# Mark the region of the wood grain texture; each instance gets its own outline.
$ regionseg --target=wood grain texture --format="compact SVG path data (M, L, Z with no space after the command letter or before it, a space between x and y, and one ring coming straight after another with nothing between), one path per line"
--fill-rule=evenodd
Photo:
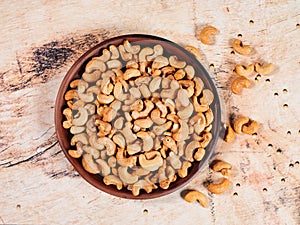
M300 1L221 1L116 1L21 1L0 1L0 25L2 32L0 39L0 181L1 188L0 203L0 223L7 224L200 224L300 224L300 132L300 100L299 96L300 80L300 30L295 27L300 21ZM88 49L103 40L118 35L127 33L143 33L161 36L183 45L189 44L199 47L205 55L202 63L208 69L217 86L222 100L223 122L227 122L230 116L246 115L260 122L261 126L257 136L239 135L231 145L220 140L216 149L216 158L230 162L234 166L233 185L229 191L222 195L214 195L208 194L202 183L208 180L216 180L220 178L219 174L214 174L207 168L185 187L199 190L209 195L210 204L206 210L195 204L188 204L181 199L180 190L162 198L144 201L134 201L113 197L97 190L78 176L64 156L58 144L54 129L54 103L59 86L67 70L78 57ZM263 77L250 90L244 90L242 96L232 95L229 88L234 65L239 62L244 63L258 61L274 62L277 71L271 77ZM242 33L242 40L255 48L256 53L249 58L232 53L230 41ZM206 46L200 43L197 37L200 29L207 24L213 25L219 29L215 46ZM143 214L144 209L148 209L148 215ZM283 104L288 104L288 109L283 108ZM248 20L253 20L254 24L250 25ZM214 65L214 69L209 69L210 64ZM288 93L283 93L283 89L287 89Z

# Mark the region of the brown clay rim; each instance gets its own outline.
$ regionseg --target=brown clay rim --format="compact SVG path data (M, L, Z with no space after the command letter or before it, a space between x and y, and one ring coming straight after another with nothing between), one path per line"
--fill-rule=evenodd
M217 91L208 73L195 57L190 53L180 46L166 39L155 36L140 34L132 34L119 36L106 40L90 49L75 62L67 73L62 82L57 95L55 107L55 127L59 143L65 155L80 175L88 182L95 187L111 195L128 199L150 199L164 196L173 192L190 182L195 175L205 166L210 159L214 151L219 135L221 119L221 112L219 99ZM86 64L92 57L100 54L102 50L112 44L118 46L125 40L132 42L138 42L138 44L152 46L159 44L163 46L165 52L175 55L181 60L183 60L194 67L197 75L203 80L205 87L211 90L215 96L214 101L211 105L211 108L214 114L214 118L212 130L213 139L207 147L205 157L199 162L194 162L187 177L183 178L178 178L175 182L171 183L170 187L166 190L159 188L150 193L141 192L139 196L133 196L131 192L126 189L118 190L113 186L108 186L104 184L100 175L91 174L84 170L81 164L81 160L73 158L67 152L70 147L70 140L71 136L69 132L62 127L63 118L62 111L67 106L63 96L69 88L69 84L74 78L79 78L79 74L81 74Z

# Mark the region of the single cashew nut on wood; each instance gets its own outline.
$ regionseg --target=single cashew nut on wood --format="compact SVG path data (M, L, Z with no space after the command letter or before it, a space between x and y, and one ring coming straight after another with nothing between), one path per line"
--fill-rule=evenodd
M233 129L230 124L225 125L227 126L226 132L225 135L225 141L229 143L233 142L235 138L234 130Z
M238 75L247 77L252 75L254 72L254 66L255 65L251 64L247 66L241 65L242 64L237 64L235 67L235 71Z
M234 94L240 94L242 93L242 89L245 88L249 88L252 84L250 80L245 77L241 76L239 77L238 77L232 81L231 85L231 89Z
M216 28L212 26L207 26L203 28L200 32L200 41L204 44L208 45L210 44L214 44L215 40L215 36L218 32L217 28Z
M248 117L242 116L240 117L234 121L233 127L235 132L238 134L241 134L242 133L242 129L243 125L247 124L248 123L250 119Z
M249 125L245 124L242 127L242 132L248 134L252 135L253 134L257 132L259 127L259 123L257 121L251 120L250 119L250 123Z
M228 190L228 189L231 185L231 183L227 178L223 178L223 179L220 183L214 184L216 183L212 183L207 186L208 191L210 191L212 193L217 194L221 194Z
M232 44L233 46L234 51L242 55L249 55L253 52L253 48L248 45L243 45L242 41L238 39L234 39Z
M255 63L255 70L258 74L263 75L268 75L272 73L274 71L275 67L273 63L265 64L267 65L262 65L259 63Z
M190 203L196 201L198 201L201 205L202 207L206 208L208 205L208 200L207 196L200 192L195 190L191 191L190 191L184 196L184 200Z
M230 164L227 162L219 160L216 160L212 162L212 167L213 171L218 172L222 172L220 173L224 176L227 176L231 174L232 168L231 164Z

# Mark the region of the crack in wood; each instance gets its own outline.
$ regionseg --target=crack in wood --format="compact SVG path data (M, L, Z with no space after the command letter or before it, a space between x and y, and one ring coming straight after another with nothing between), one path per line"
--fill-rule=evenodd
M7 168L15 166L21 164L21 163L25 163L33 160L34 159L35 159L45 153L45 152L49 150L53 147L59 142L57 141L55 141L55 142L50 145L50 146L39 152L27 158L13 163L9 162L7 166L4 166L4 168Z

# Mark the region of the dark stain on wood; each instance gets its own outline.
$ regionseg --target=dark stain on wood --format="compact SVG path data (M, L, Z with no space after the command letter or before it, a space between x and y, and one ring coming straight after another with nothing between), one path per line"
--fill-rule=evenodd
M107 39L113 36L113 33L105 30L94 30L87 34L81 34L71 33L66 38L59 40L54 40L37 47L33 47L24 53L16 55L16 61L14 66L9 66L3 70L0 69L0 91L16 91L33 85L37 83L45 83L50 79L60 72L67 70L67 66L69 66L82 54L89 49L102 41Z

